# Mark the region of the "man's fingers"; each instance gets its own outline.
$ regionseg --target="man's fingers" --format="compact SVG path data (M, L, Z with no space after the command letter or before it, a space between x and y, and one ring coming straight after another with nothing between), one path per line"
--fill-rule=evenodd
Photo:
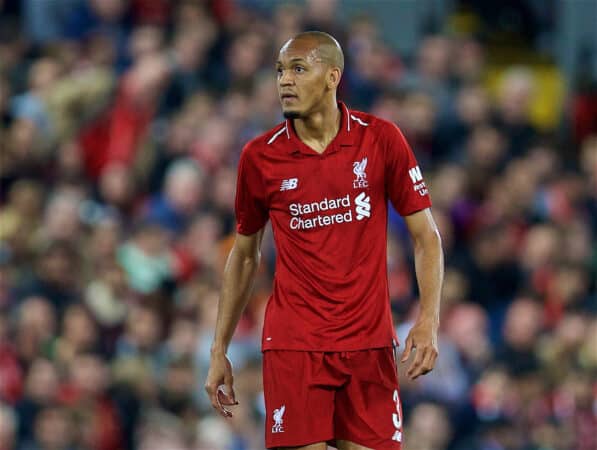
M232 416L232 412L223 405L229 405L231 404L229 400L228 396L225 391L225 385L220 385L217 390L216 398L217 402L216 404L216 408L221 415L228 418Z
M415 374L415 378L419 376L424 375L428 373L432 370L433 366L433 362L434 358L432 350L428 349L425 353L425 357L422 362L417 373Z
M212 405L223 417L232 417L232 412L225 407L239 404L236 400L233 385L232 365L229 359L224 355L220 355L219 357L213 356L211 361L205 388L209 396Z
M423 369L426 371L423 373L427 373L433 370L438 355L438 351L433 347L430 347L428 353L427 351L427 356L423 364Z
M416 378L420 373L420 368L423 362L426 353L425 348L417 348L416 355L415 353L415 358L411 364L406 374L412 379Z
M211 403L213 408L221 412L221 407L219 402L217 392L217 388L212 384L210 383L205 385L205 389L208 394Z
M227 405L234 405L238 404L235 398L235 393L233 388L232 381L227 382L219 388L222 398L221 403Z
M406 362L408 359L412 350L412 344L413 344L411 336L409 335L406 339L405 345L405 349L403 352L401 360L402 363Z
M236 404L235 395L235 393L233 387L233 378L232 374L230 374L224 379L225 383L226 393L227 397L231 403L232 404Z
M215 398L216 389L214 385L210 383L206 383L204 387L209 397L212 401L216 399Z
M421 359L416 358L412 365L407 373L409 377L413 380L420 376L430 372L433 368L438 354L437 350L432 346L428 346L420 348Z
M221 415L226 418L232 417L232 412L227 409L224 405L233 405L238 404L235 400L231 400L229 395L226 392L225 385L220 385L216 387L213 383L208 383L205 385L205 389L207 392L211 403L213 408ZM234 398L234 393L232 393L232 398Z

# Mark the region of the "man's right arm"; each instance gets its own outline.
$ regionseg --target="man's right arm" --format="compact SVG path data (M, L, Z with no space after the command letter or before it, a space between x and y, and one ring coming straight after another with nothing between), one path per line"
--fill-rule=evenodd
M223 406L236 404L233 388L232 368L230 362L226 356L226 352L242 313L248 301L255 274L260 261L260 248L263 236L264 228L257 232L251 235L244 235L237 233L234 245L230 253L224 270L220 300L218 304L218 312L214 339L211 349L210 367L205 386L213 406L217 410L226 417L233 415ZM217 392L220 385L225 385L227 395L223 397Z

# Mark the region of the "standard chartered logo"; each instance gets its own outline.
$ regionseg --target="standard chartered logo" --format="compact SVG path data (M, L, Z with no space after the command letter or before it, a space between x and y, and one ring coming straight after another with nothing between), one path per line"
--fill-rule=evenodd
M349 193L346 196L333 199L324 198L320 201L305 203L293 203L289 205L289 212L292 217L289 224L291 229L296 230L303 230L329 226L335 224L345 223L353 221L353 204ZM355 214L357 220L362 220L371 216L371 210L370 197L364 192L362 192L354 198Z
M357 220L361 220L366 217L370 217L371 206L370 203L370 197L366 196L365 192L361 192L355 199L356 209L357 217L356 215Z

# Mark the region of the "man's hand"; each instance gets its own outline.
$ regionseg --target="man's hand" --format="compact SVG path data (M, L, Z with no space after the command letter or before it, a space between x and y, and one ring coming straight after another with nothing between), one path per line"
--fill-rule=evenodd
M227 356L223 353L212 353L211 357L210 366L205 385L205 389L208 394L213 407L224 417L232 417L232 412L225 406L233 406L239 404L236 400L233 385L232 365Z
M410 331L405 342L405 348L401 360L402 364L407 361L412 351L416 349L415 357L408 370L407 374L412 380L431 371L435 364L436 359L438 355L437 332L438 327L437 322L427 319L418 319Z

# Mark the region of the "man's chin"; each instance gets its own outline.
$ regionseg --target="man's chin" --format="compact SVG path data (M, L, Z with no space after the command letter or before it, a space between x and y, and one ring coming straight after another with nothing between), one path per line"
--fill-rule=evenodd
M297 119L301 117L301 113L297 111L288 110L284 110L286 111L283 111L283 116L287 119Z

